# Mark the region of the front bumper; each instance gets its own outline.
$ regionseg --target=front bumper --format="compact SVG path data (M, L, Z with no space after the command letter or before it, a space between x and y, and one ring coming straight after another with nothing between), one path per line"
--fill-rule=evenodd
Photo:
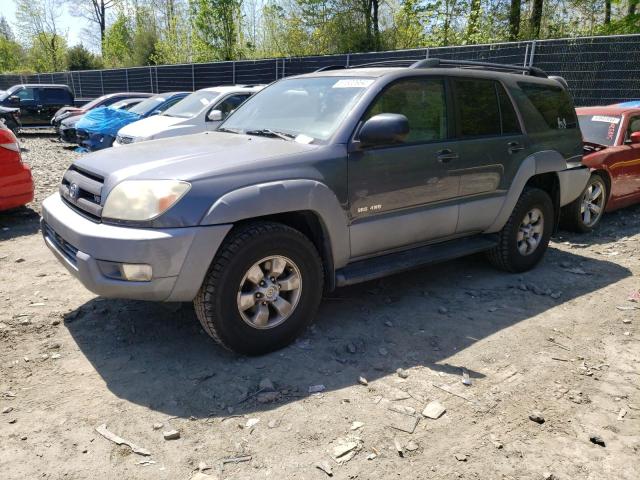
M205 226L165 229L132 228L96 223L77 213L65 204L57 192L45 200L42 206L42 231L45 242L59 260L86 288L103 297L163 301L190 301L196 296L214 256L232 225ZM112 279L104 275L99 266L99 260L122 263L150 264L154 272L152 281L140 282Z
M590 177L590 169L582 164L578 164L577 166L571 167L561 171L557 172L560 185L560 206L562 207L572 202L581 195Z

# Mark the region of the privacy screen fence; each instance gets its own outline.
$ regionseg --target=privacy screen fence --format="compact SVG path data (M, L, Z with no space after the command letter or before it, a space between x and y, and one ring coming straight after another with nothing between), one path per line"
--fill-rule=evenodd
M264 84L288 76L311 72L330 65L356 66L373 62L389 60L417 60L428 58L483 61L539 67L550 74L563 76L567 81L577 105L581 106L612 103L625 100L640 99L640 35L622 35L516 42L466 46L428 48L379 52L300 57L141 67L102 70L47 73L28 75L0 75L0 90L21 83L56 83L69 85L79 99L91 99L105 94L126 91L159 93L178 90L189 91L212 86L238 84Z

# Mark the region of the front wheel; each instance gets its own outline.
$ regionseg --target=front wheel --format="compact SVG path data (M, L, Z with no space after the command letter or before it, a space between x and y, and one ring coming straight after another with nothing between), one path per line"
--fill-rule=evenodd
M586 233L592 231L599 223L602 218L606 204L607 195L608 193L606 183L601 175L594 173L591 176L585 188L580 196L570 204L562 208L561 215L561 227L567 230L580 233Z
M548 246L554 223L554 209L550 196L542 189L526 187L515 206L509 219L499 234L498 245L488 251L488 257L492 264L498 268L511 272L522 272L533 268L542 258Z
M221 247L214 260L199 292L194 300L196 314L206 332L223 346L231 350L250 355L259 355L284 347L295 339L311 323L320 301L323 289L323 267L316 249L312 242L300 232L285 225L271 222L257 222L236 228Z

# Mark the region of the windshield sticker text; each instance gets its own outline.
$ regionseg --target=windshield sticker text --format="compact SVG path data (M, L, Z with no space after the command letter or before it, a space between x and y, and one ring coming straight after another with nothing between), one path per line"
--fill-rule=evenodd
M616 125L620 122L620 118L611 116L594 115L591 119L592 121L597 122L611 123Z
M373 83L373 79L341 79L334 84L331 88L363 88L367 87Z

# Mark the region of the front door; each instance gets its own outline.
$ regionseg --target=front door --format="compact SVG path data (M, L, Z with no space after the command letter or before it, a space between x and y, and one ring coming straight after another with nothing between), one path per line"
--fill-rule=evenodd
M449 175L453 156L449 133L445 82L443 78L429 77L419 77L399 80L387 86L374 101L362 120L361 124L372 116L383 113L395 113L405 115L409 121L410 133L402 144L364 148L358 145L357 136L350 149L348 169L351 251L351 256L355 258L452 235L456 229L458 208L451 200L458 196L459 178Z
M20 120L23 126L35 126L40 124L40 111L38 91L39 89L31 87L24 87L13 94L20 98Z
M227 97L216 103L210 110L220 110L222 113L222 120L218 121L212 121L207 118L206 123L206 130L215 130L222 122L231 113L247 99L252 95L248 94L236 94Z
M624 160L619 163L621 169L621 173L616 181L620 183L623 195L630 195L629 200L637 201L640 196L640 144L636 143L631 143L630 138L631 133L640 131L640 115L629 117L625 134L625 144L626 150L624 154Z
M59 88L46 87L39 89L39 100L40 110L38 123L43 126L49 124L52 117L61 107L73 105L73 101L70 93L67 89Z

